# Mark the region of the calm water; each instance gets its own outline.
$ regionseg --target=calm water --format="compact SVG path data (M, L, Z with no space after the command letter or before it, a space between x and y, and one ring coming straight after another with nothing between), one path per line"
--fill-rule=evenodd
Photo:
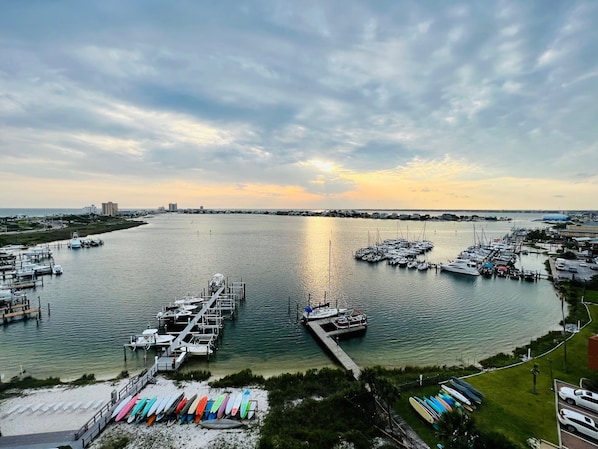
M498 352L512 350L558 326L562 311L550 282L527 283L501 279L472 278L432 271L425 272L354 260L353 251L375 240L398 237L424 237L436 243L428 257L431 262L446 261L474 242L474 235L488 239L504 236L514 226L532 228L540 226L534 214L514 214L514 222L489 222L473 223L439 222L411 222L382 220L254 215L179 215L167 214L148 219L148 225L102 235L105 246L74 251L65 248L54 250L54 260L65 268L63 277L44 277L44 286L29 295L40 300L44 316L39 326L31 320L0 327L0 374L10 377L23 368L36 377L57 376L67 380L88 372L100 377L114 376L124 369L134 372L144 367L143 351L128 351L125 363L123 345L131 335L156 324L155 313L176 297L204 291L213 274L221 271L232 281L243 280L247 286L247 299L234 322L226 322L218 353L209 362L195 361L191 366L222 374L249 368L258 373L267 374L333 365L303 327L296 323L297 311L306 305L309 295L316 302L322 300L330 282L328 298L363 309L371 320L366 336L340 343L359 365L383 364L389 366L472 363ZM522 256L520 267L543 270L543 256ZM329 240L333 255L329 264Z

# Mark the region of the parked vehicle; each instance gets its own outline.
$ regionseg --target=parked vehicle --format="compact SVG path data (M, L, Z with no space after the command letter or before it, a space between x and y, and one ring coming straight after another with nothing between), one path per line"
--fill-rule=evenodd
M568 403L567 404L580 406L595 412L598 412L598 393L594 393L590 391L578 388L576 389L568 387L561 387L558 393L560 398Z
M576 432L590 437L594 439L598 440L598 427L592 419L582 414L572 410L563 408L558 412L558 421L570 432Z

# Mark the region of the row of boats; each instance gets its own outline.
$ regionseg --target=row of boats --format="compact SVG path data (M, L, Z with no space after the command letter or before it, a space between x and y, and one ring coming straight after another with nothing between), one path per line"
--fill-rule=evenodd
M208 428L232 428L244 425L241 420L252 419L255 415L257 408L257 401L251 399L251 393L249 389L232 394L223 393L211 399L206 395L195 394L189 397L182 393L175 395L159 397L143 397L139 394L126 397L118 404L112 413L111 418L116 422L124 422L140 424L145 423L148 427L157 422L187 424L196 423Z
M91 236L83 238L79 237L78 232L72 232L71 239L67 242L67 246L71 249L77 249L95 247L101 246L104 244L103 240L98 237Z
M434 244L430 241L426 240L417 240L411 241L401 238L395 239L388 239L370 246L358 249L354 255L355 259L371 262L378 262L385 260L392 265L406 266L411 262L415 260L422 255L430 251L434 248Z
M440 390L437 395L423 397L413 396L409 398L409 402L414 411L426 422L436 428L439 420L443 414L451 412L457 409L465 410L469 412L473 412L477 406L481 405L484 395L472 385L464 380L453 376L450 380L445 383L441 384Z
M342 308L334 307L329 303L324 303L313 307L309 306L305 307L302 316L302 321L305 322L310 321L329 320L338 330L345 329L349 329L357 327L363 328L367 327L367 316L361 309L355 308Z

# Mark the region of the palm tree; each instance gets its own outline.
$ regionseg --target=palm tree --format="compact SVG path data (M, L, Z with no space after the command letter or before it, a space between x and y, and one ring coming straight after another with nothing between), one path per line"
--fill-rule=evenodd
M458 408L452 411L443 413L437 423L438 427L437 436L445 449L471 449L475 447L475 443L478 436L474 423L467 413Z

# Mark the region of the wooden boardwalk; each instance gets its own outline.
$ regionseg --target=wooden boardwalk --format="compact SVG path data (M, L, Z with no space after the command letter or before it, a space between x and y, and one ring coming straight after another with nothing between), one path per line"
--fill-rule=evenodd
M352 372L355 379L359 379L361 371L359 367L344 351L339 345L337 341L331 337L330 333L326 332L323 328L320 320L315 320L313 321L307 321L306 325L317 339L338 362L347 370Z

